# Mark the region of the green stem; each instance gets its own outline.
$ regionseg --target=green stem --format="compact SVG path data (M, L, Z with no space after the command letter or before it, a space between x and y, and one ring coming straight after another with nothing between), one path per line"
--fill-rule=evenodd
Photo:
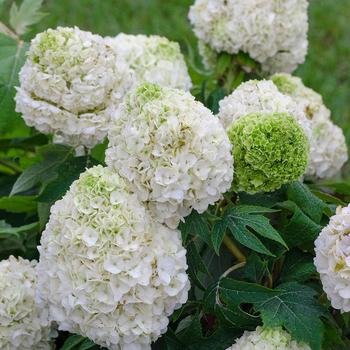
M1 160L0 158L0 165L1 165L7 168L12 172L16 173L20 173L22 170L21 168L4 160Z
M2 22L0 20L0 32L1 32L7 36L15 40L19 43L23 43L22 42L19 36L7 26Z
M226 277L231 273L236 270L244 266L245 266L246 262L241 262L239 263L234 265L227 270L222 274L220 278L222 278Z
M223 242L227 248L240 263L244 263L245 264L247 260L245 256L231 239L225 234L223 241Z

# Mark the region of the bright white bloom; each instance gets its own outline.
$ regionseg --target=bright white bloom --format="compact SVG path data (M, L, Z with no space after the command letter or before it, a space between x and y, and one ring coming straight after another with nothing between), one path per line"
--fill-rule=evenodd
M100 36L74 28L66 28L58 27L56 30L51 29L39 34L32 40L27 59L20 72L20 87L17 91L16 100L16 111L22 113L24 119L27 124L46 134L54 134L54 141L76 147L83 146L90 148L103 141L107 133L111 111L124 95L131 83L128 69L121 59L117 59L113 50L105 44L104 40Z
M0 346L1 350L48 350L52 348L50 343L51 335L53 335L48 318L47 309L35 304L35 293L37 278L35 269L36 263L35 261L30 262L21 258L16 259L12 255L9 259L0 261Z
M129 35L122 33L113 38L106 38L106 43L114 49L117 55L120 55L127 63L133 75L133 83L134 87L144 82L154 83L161 86L189 90L192 85L185 61L184 57L181 52L179 44L168 40L167 38L154 35L150 36L142 35Z
M251 332L247 331L230 347L225 350L312 350L309 346L305 344L297 342L291 338L290 334L279 327L275 328L267 328L257 327L256 330Z
M108 168L97 166L86 171L73 184L65 196L52 206L50 219L42 236L38 269L39 280L38 299L49 306L49 317L58 323L60 329L87 336L97 344L113 350L150 350L150 343L158 338L167 328L169 316L186 301L189 288L189 283L187 275L186 252L182 245L179 231L170 229L152 220L149 214L121 177Z
M293 101L291 97L285 95L278 91L273 82L266 80L251 80L241 84L231 95L229 95L219 102L220 108L218 116L226 129L228 129L232 123L239 118L252 113L262 112L263 113L286 113L293 116L298 122L310 140L311 138L311 123L306 116L303 110Z
M162 88L152 84L144 84L129 94L121 105L116 114L109 135L109 147L106 152L106 163L117 171L130 182L132 187L142 201L146 202L155 217L161 222L165 222L171 227L176 227L180 219L186 216L194 209L201 213L205 211L209 205L217 201L230 187L233 176L233 162L231 154L231 146L225 131L217 118L190 94L183 91L166 88Z
M197 37L217 52L227 52L231 54L236 54L240 51L248 53L250 57L261 63L263 70L270 72L293 72L299 63L303 63L307 52L308 40L307 42L308 20L307 12L308 0L196 0L190 10L189 17Z
M350 312L350 235L350 204L346 207L337 209L336 215L332 216L329 223L321 232L315 243L315 249L316 255L314 262L317 270L320 274L321 281L324 289L333 307L344 312Z
M276 74L270 78L282 93L291 97L305 113L307 117L311 120L313 144L309 160L309 164L306 175L310 177L324 179L333 177L338 173L348 158L348 154L345 137L341 128L335 125L330 119L331 113L324 103L321 95L309 88L305 86L300 78L292 76L288 74Z
M309 164L306 172L306 176L314 178L327 179L336 176L340 171L342 167L348 160L348 153L345 136L342 129L329 120L320 120L316 119L312 121L312 135L314 147L313 148L309 158Z

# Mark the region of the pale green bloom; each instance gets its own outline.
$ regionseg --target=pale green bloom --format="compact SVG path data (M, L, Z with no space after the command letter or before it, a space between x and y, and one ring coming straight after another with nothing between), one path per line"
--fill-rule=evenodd
M268 114L258 113L254 113L238 119L229 129L228 134L233 146L233 154L235 165L235 176L233 185L236 191L244 191L250 193L274 191L279 188L284 184L289 183L297 179L304 174L308 162L309 144L306 136L302 129L298 124L294 117L283 113L274 113Z

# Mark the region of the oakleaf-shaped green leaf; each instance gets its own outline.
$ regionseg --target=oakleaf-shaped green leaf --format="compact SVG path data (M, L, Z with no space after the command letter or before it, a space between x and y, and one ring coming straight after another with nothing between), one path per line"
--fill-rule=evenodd
M258 206L244 205L240 205L238 206L231 206L226 209L222 221L219 221L214 225L212 235L212 241L217 253L223 239L225 231L229 230L233 237L241 244L259 253L274 256L266 247L256 235L257 234L263 237L277 242L287 248L286 244L280 235L271 225L268 218L261 214L277 212L275 210Z
M237 329L255 328L259 321L259 316L254 314L254 311L251 313L241 307L242 304L253 304L258 302L262 302L278 294L279 293L258 284L250 283L236 280L229 278L221 278L217 283L207 290L205 298L205 307L208 312L215 312L226 324Z
M18 8L15 2L13 2L10 11L10 17L9 21L11 26L15 31L19 35L25 34L29 26L37 23L47 14L40 12L41 5L42 7L43 0L23 0L20 6Z
M205 308L207 312L214 313L224 322L229 326L237 329L254 329L260 322L260 317L262 318L264 326L271 327L283 326L289 331L294 339L308 343L313 350L320 350L323 336L323 324L320 317L327 315L325 310L321 306L315 298L316 292L310 287L293 282L283 284L274 289L269 289L258 284L240 281L225 277L220 279L217 283L207 290L205 297Z
M255 303L256 309L261 312L264 325L268 327L284 326L291 334L294 339L305 342L310 345L313 350L320 350L321 348L324 327L320 317L326 313L314 297L316 292L309 287L297 283L291 282L279 286L280 293L259 303Z

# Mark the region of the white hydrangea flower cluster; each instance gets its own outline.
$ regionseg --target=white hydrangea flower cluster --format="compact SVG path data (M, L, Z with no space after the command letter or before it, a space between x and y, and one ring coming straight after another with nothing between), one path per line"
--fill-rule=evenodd
M313 143L313 147L307 171L306 176L313 178L327 179L336 175L348 159L348 154L346 142L344 134L341 128L340 128L331 121L331 112L324 104L322 96L313 90L305 86L300 78L292 76L288 74L276 74L270 78L282 93L291 97L304 112L311 122Z
M328 179L337 175L348 159L348 153L345 136L342 129L329 120L316 119L312 121L312 135L314 142L314 147L309 160L309 164L305 175L310 178L323 179Z
M307 9L309 4L307 0L216 0L196 0L189 13L189 17L197 37L217 52L225 52L236 55L239 51L247 52L252 58L261 63L263 70L272 73L284 71L289 73L296 69L297 65L304 62L307 51L308 43L307 39L308 23Z
M37 282L37 278L35 269L36 265L36 261L30 261L20 258L16 259L12 255L9 259L0 261L0 348L3 350L48 350L52 348L50 341L53 334L48 318L47 310L35 304L35 291Z
M330 119L331 113L330 111L324 104L322 96L313 90L305 86L301 78L284 73L277 73L272 76L271 79L277 87L279 91L293 98L293 99L304 111L308 118L312 120L316 119L321 120L326 120Z
M110 47L106 45L103 38L97 35L74 28L59 27L55 30L51 29L39 34L32 40L27 59L20 72L20 86L17 90L16 101L16 111L22 113L24 119L27 124L46 134L53 134L55 142L70 145L74 147L83 147L92 148L106 137L111 110L125 94L131 83L131 77L127 66L122 59L117 58L115 53Z
M144 84L131 92L120 106L115 116L114 121L109 133L109 146L106 152L106 163L129 181L133 189L138 195L141 201L145 202L152 213L160 222L164 222L171 227L176 227L181 219L186 216L194 209L201 213L205 211L209 205L217 201L230 187L233 176L233 162L231 154L231 145L226 133L218 119L189 93L174 89L164 88L151 84Z
M218 116L225 128L228 129L233 122L246 115L259 112L266 113L286 113L293 116L298 122L310 140L311 140L311 123L305 115L303 109L294 102L291 97L285 95L279 92L277 88L272 81L266 80L251 80L241 84L231 95L229 95L219 102L220 109Z
M179 43L171 41L164 37L154 35L150 36L142 35L130 35L122 33L113 38L106 38L106 43L114 49L117 55L121 56L127 64L133 75L133 86L135 87L144 82L154 83L161 86L175 88L189 91L192 85L185 61L184 57L181 52Z
M325 291L333 307L344 312L350 312L350 238L349 234L350 230L350 204L346 207L337 209L336 215L332 216L329 223L321 232L319 236L315 241L315 251L316 255L314 263L318 272L319 272L324 291Z
M272 328L267 328L257 327L256 331L247 331L230 347L225 350L312 350L309 346L305 344L297 342L291 338L290 334L281 328L280 327Z
M170 229L152 220L149 214L121 177L108 168L97 166L84 172L62 199L55 203L51 210L50 219L42 236L40 251L38 300L44 304L48 303L50 318L58 323L60 329L87 336L97 344L113 350L142 350L151 349L150 344L166 331L168 323L168 317L176 309L186 302L189 288L189 283L187 275L186 252L182 245L179 231Z

